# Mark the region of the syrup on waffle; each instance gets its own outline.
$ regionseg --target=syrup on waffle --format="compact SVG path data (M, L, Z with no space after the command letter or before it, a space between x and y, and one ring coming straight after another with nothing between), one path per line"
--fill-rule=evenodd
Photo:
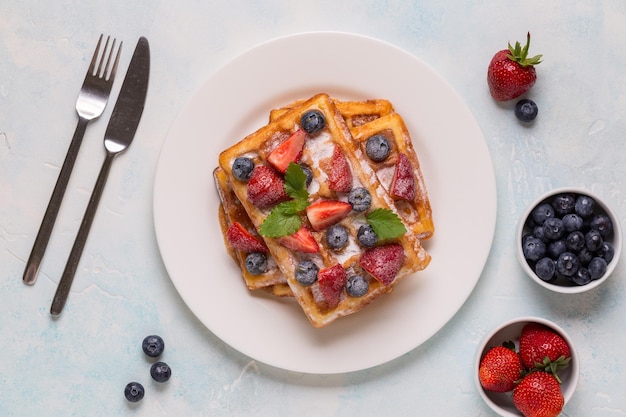
M308 189L310 205L301 216L303 225L297 233L286 237L265 237L264 241L272 258L276 261L296 299L314 327L322 327L341 317L358 311L379 296L392 290L399 281L416 271L423 269L429 264L430 257L408 224L406 233L369 249L362 247L356 237L359 226L365 224L363 213L343 211L341 218L332 220L349 233L347 246L337 251L327 241L328 224L321 225L318 218L312 220L313 207L319 207L328 202L333 206L345 204L350 189L366 188L371 196L371 210L378 209L396 212L394 201L380 184L370 165L357 156L361 149L353 139L346 121L328 95L320 94L308 100L296 103L269 123L219 155L220 168L229 180L235 197L240 203L257 231L277 204L289 198L285 195L275 199L271 192L258 192L259 185L272 187L267 178L282 177L276 171L284 171L285 166L277 167L274 151L287 142L305 138L297 161L309 166L313 179ZM319 270L318 278L312 285L303 285L296 278L296 270L302 261L312 261ZM325 119L323 130L315 133L302 133L302 116L313 109ZM253 161L255 166L249 181L235 179L232 164L239 157L246 157ZM365 292L356 296L347 294L345 286L354 276L360 276L368 284ZM254 180L254 187L250 187L256 172L265 173L262 181ZM343 176L337 177L338 172L350 174L348 180Z

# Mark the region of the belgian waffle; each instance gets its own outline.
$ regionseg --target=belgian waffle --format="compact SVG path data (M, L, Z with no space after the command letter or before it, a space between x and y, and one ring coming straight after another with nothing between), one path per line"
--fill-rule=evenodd
M382 294L390 292L398 282L414 272L424 269L430 261L430 255L425 251L409 224L405 224L407 232L391 241L387 241L373 249L364 249L356 240L357 227L364 223L363 214L352 211L338 222L349 232L348 246L340 251L332 250L326 239L326 229L315 231L307 215L302 214L303 229L314 239L317 249L314 253L298 251L282 237L264 237L265 242L294 295L310 322L316 327L322 327L343 316L357 312ZM275 149L302 128L300 119L304 113L313 109L320 111L326 121L322 131L314 134L307 134L299 162L309 165L314 178L308 189L311 205L323 200L346 202L348 190L334 188L331 161L336 153L341 155L351 174L349 188L363 187L370 191L372 209L378 208L397 213L393 200L381 185L370 165L361 161L359 144L354 141L344 118L331 98L325 94L321 94L295 104L261 128L219 155L219 165L230 182L235 198L240 202L253 226L258 230L277 202L267 206L253 203L248 191L248 185L245 181L234 179L232 165L237 157L245 156L254 160L255 168L264 167L266 171L270 165L268 161ZM344 281L354 275L365 277L369 284L367 292L360 296L349 296L343 287L335 288L340 292L335 300L328 296L326 284L322 287L321 279L310 286L301 285L295 277L297 265L304 260L312 261L320 268L320 275L341 269ZM372 264L365 262L384 250L393 251L399 248L401 252L398 266L391 280L382 280L365 269ZM378 268L385 268L385 259L378 259Z
M381 117L359 126L355 126L351 130L354 140L359 143L362 159L367 161L376 174L380 182L393 199L398 213L412 229L419 239L425 240L433 236L434 226L431 207L426 186L417 155L414 149L410 135L402 118L398 113L390 113ZM398 169L400 154L409 163L414 191L408 196L396 195L393 188L394 176ZM391 145L390 153L384 161L378 162L366 156L366 143L369 138L380 134L384 135Z
M217 167L213 173L214 179L220 200L219 215L219 220L224 238L224 242L228 252L232 259L239 265L245 284L249 290L265 289L277 296L281 296L288 295L286 278L272 257L268 257L268 265L266 270L261 274L255 275L250 273L245 266L246 253L236 249L230 244L226 237L228 228L235 222L239 223L246 229L255 232L256 229L245 210L233 191L228 178L225 172L221 168Z
M336 107L344 118L354 140L362 150L357 155L368 162L386 191L391 195L398 213L413 230L419 239L425 240L432 237L435 229L429 197L417 154L414 149L409 132L401 116L394 112L393 105L388 100L377 99L362 101L342 101L334 100ZM392 183L397 164L399 154L405 155L411 167L415 191L412 198L403 198L392 193ZM369 138L378 134L382 134L388 139L391 146L389 156L383 161L378 162L371 159L366 156L365 144ZM299 103L297 102L280 109L273 110L270 114L270 121L280 116Z

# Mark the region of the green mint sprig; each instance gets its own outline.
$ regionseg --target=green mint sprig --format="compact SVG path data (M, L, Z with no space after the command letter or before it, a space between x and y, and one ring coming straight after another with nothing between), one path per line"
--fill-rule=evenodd
M265 219L259 229L259 233L263 236L268 237L280 237L290 235L298 231L301 226L302 222L299 214L307 208L309 204L308 200L309 194L306 188L306 175L300 166L292 162L288 167L285 174L285 192L293 199L281 203L274 207L270 213Z
M406 228L400 219L395 213L388 209L381 208L377 208L366 215L366 219L368 223L372 228L376 234L379 240L393 239L399 237L407 232Z

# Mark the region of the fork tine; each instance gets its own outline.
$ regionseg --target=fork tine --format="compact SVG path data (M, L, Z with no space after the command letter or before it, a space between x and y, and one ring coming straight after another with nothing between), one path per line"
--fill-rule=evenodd
M102 39L103 38L103 34L101 34L98 40L98 42L88 69L88 73L93 75L98 58Z
M110 67L111 59L115 48L116 39L114 39L112 45L110 54L107 61L105 72L103 75L106 81L110 81L115 75L120 57L123 43L124 42L120 41L115 59L111 68Z
M104 47L102 52L102 56L101 58L96 72L95 75L100 78L104 75L103 69L103 65L105 61L105 59L107 55L109 42L110 40L110 36L107 36Z

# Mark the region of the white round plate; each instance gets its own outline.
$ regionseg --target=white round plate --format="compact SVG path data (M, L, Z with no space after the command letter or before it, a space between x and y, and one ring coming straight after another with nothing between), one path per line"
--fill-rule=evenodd
M430 338L450 320L470 295L480 276L491 247L496 219L496 188L492 162L481 130L466 105L447 83L423 62L406 52L381 41L357 35L332 32L317 32L294 35L264 43L240 55L214 74L191 98L172 125L160 154L154 186L154 220L157 240L166 269L182 299L203 324L227 344L251 358L282 369L305 373L330 374L362 370L390 361L410 351ZM318 330L311 326L295 301L248 291L235 264L225 250L218 220L218 199L212 176L220 152L267 123L270 110L323 91L338 99L389 99L409 127L429 191L436 229L434 237L423 244L433 257L428 268L398 285L393 293L380 298L360 312Z

